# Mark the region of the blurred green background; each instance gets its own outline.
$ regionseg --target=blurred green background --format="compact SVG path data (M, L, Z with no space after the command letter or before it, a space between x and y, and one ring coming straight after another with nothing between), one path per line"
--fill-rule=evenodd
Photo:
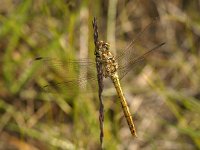
M97 17L99 29L100 39L107 41L111 44L111 50L118 55L142 29L156 18L158 19L158 25L141 37L141 45L148 47L163 42L167 43L151 54L140 68L132 71L122 80L123 89L135 121L138 138L132 138L114 88L109 81L105 82L103 98L105 107L104 136L104 149L140 149L144 150L153 149L165 150L200 149L200 22L200 0L176 0L161 1L157 0L105 0L99 1L85 0L81 1L73 0L0 0L0 148L4 150L24 150L67 149L100 149L99 134L99 123L98 116L99 102L97 96L97 88L93 85L81 92L75 88L70 89L71 92L66 92L67 87L61 88L55 92L44 92L43 86L53 81L58 82L65 76L73 76L77 74L76 70L68 71L64 70L66 64L52 66L39 63L30 63L36 56L51 57L64 61L68 59L90 58L94 60L94 51L92 21L94 16Z

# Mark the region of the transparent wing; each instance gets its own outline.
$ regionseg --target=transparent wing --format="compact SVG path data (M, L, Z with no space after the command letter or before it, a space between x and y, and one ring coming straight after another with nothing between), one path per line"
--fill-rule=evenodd
M43 69L51 68L55 67L57 69L65 69L67 71L76 70L78 71L81 67L83 68L87 67L90 68L88 67L93 67L94 69L95 65L94 60L88 59L89 58L77 60L63 60L55 58L47 57L37 57L31 61L31 64L38 63L41 65L42 65Z
M134 68L134 67L140 63L142 63L149 54L158 49L166 43L163 43L165 42L161 43L150 49L146 52L140 56L136 57L136 58L131 60L125 64L123 65L119 65L119 69L117 70L119 70L119 74L120 80L127 74L128 74L128 72Z
M88 93L88 89L90 89L90 91L96 92L96 88L97 80L94 78L89 79L89 78L83 78L79 79L71 79L65 80L58 82L54 80L53 81L49 81L48 84L44 85L42 88L43 91L49 93L60 93L58 92L65 93L67 95L73 95L77 93L84 93L86 90Z
M116 60L119 62L123 59L127 57L127 56L131 56L136 55L136 52L134 47L136 47L136 45L141 45L139 46L144 47L148 48L147 47L146 43L147 45L146 41L145 43L146 39L144 39L148 37L148 33L152 31L150 30L155 27L158 23L158 19L157 18L155 19L150 23L146 26L145 27L145 28L140 31L130 43L125 49L120 52L121 53L117 55Z
M93 86L97 82L96 78L96 74L95 63L91 61L93 60L88 59L74 60L65 60L61 61L61 60L56 58L42 57L37 57L30 63L33 64L37 64L42 67L40 67L41 71L45 77L48 83L42 87L43 91L48 92L57 92L60 90L65 90L65 92L70 93L71 93L78 90L79 89L83 89L88 87L88 85Z
M154 20L138 33L136 36L125 49L121 51L119 55L117 55L116 60L117 61L119 65L119 70L118 68L120 78L122 79L128 72L137 66L141 66L140 63L144 63L145 58L151 53L155 50L164 45L164 41L163 43L162 39L157 39L156 37L156 33L157 35L156 29L160 24L158 19L154 19ZM159 43L161 44L156 44Z
M130 43L130 44L117 55L116 60L117 61L119 65L124 66L128 64L134 60L136 58L140 56L146 52L148 50L152 49L152 47L153 47L159 43L161 43L164 41L161 39L156 37L158 33L157 28L161 25L158 19L156 17L152 22L147 25L142 29L141 30Z

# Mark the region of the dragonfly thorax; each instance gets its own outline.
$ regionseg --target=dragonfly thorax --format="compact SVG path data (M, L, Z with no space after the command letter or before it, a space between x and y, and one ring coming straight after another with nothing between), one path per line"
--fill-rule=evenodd
M106 79L106 77L110 77L112 76L116 73L118 66L118 65L113 55L109 50L110 45L107 43L103 41L99 41L98 44L99 50L98 48L99 54L99 60L102 64L103 68L103 74Z

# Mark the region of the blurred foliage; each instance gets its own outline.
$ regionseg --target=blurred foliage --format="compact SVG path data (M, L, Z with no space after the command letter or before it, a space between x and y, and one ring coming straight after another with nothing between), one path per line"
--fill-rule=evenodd
M151 54L143 65L139 64L140 68L137 73L131 72L122 81L123 88L136 124L138 138L134 139L131 135L123 115L122 110L115 91L110 82L105 82L104 96L105 114L104 131L105 131L103 148L108 149L171 149L175 150L184 149L200 149L200 58L200 17L199 13L200 1L176 0L163 1L155 0L108 0L97 1L87 0L82 1L74 0L65 0L61 1L53 0L0 0L0 149L5 150L18 149L22 150L53 149L100 149L98 113L99 105L96 86L92 85L82 89L65 87L59 89L55 92L44 92L43 86L53 81L58 82L65 76L75 77L77 74L76 69L63 70L68 65L64 63L67 59L90 58L94 61L94 52L92 22L93 17L96 16L98 20L100 38L106 40L111 43L111 49L115 53L120 53L137 34L154 19L158 18L159 25L154 27L142 37L141 44L148 47L162 41L167 43L162 47ZM58 67L52 67L39 63L30 63L37 56L59 58Z

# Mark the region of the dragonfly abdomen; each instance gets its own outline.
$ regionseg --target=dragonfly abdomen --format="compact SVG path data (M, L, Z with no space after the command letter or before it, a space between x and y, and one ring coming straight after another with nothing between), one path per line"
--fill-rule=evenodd
M121 105L122 105L122 108L128 124L132 135L136 137L137 137L136 131L133 121L130 111L128 106L124 95L120 84L119 79L117 72L112 76L111 75L111 80L112 80L114 85L119 97Z

